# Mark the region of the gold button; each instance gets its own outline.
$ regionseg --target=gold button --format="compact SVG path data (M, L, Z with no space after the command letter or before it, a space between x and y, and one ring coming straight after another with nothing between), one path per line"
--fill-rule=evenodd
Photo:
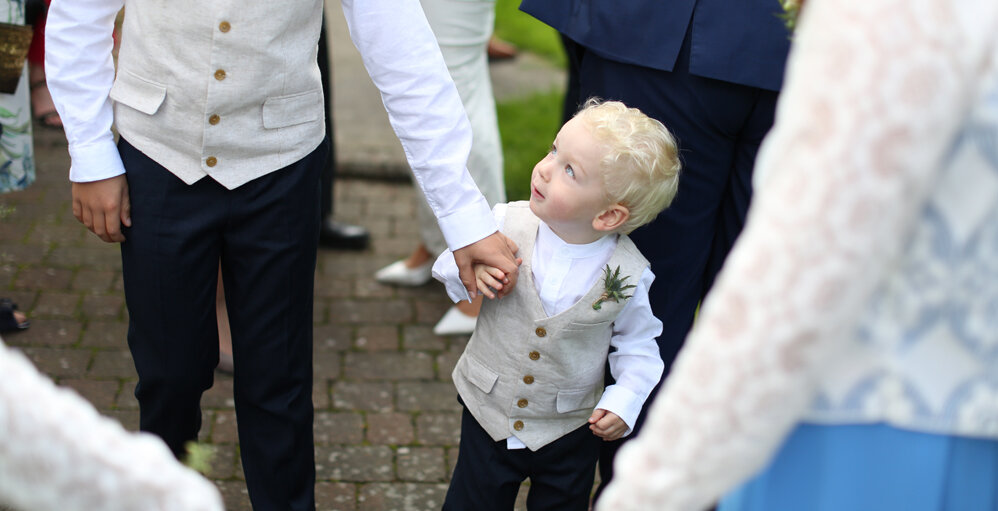
M532 360L537 360L541 357L540 356L539 352L535 351L533 351L529 353L529 358Z
M212 125L217 125L220 121L220 117L216 114L210 116L208 122Z
M534 377L531 375L527 375L523 377L523 381L524 383L529 385L534 383Z
M231 28L230 22L224 21L219 24L219 30L224 33L228 33Z
M519 431L520 431L524 428L524 424L522 421L518 420L514 422L513 426L514 430Z
M223 69L218 69L214 74L215 79L220 81L225 79L226 77L226 73Z
M208 157L205 162L208 167L214 167L217 163L217 158L212 156L213 157Z
M518 400L517 405L520 408L524 408L528 406L528 400L524 398Z
M541 327L537 327L535 331L536 335L539 337L544 337L546 336L546 332L545 328Z

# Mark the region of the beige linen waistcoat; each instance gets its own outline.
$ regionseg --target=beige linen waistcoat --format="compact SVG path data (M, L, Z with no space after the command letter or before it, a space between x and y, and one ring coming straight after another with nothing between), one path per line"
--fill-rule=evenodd
M118 132L131 144L189 184L207 175L230 189L295 162L314 150L324 137L324 112L320 76L316 60L323 5L321 0L250 1L232 0L126 0L117 76L111 92Z
M539 221L530 210L527 202L515 202L509 204L502 232L517 242L522 263L518 285L503 299L484 301L475 331L453 372L452 378L465 405L481 426L496 442L514 435L532 450L536 450L585 424L602 394L604 386L604 369L610 344L613 322L627 301L605 301L599 311L593 309L593 304L604 291L603 278L599 279L586 295L568 309L552 317L546 315L533 281L530 264ZM629 282L636 282L649 264L626 235L621 235L616 248L607 264L613 269L620 265L620 276L630 276Z

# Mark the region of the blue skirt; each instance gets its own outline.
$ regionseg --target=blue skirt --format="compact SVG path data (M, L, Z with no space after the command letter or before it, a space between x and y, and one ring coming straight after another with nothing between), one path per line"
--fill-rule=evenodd
M823 426L802 424L794 430L767 468L722 500L717 511L859 511L866 510L889 511L998 511L998 441L913 432L882 425L849 425Z

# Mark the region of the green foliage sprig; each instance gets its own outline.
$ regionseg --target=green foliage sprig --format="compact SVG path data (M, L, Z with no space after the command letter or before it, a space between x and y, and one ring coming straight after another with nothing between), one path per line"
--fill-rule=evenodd
M606 301L612 301L617 303L621 300L625 300L634 295L623 295L626 290L636 287L632 284L624 285L629 276L620 277L620 269L619 265L615 270L611 271L610 266L606 264L604 280L604 291L598 299L594 302L592 306L594 310L601 310L602 303Z

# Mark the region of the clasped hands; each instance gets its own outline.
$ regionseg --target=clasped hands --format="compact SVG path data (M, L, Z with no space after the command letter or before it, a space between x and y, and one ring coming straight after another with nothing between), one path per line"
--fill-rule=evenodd
M497 231L491 235L463 248L453 251L453 255L463 284L472 299L480 292L489 298L504 297L515 287L518 275L518 269L523 259L514 256L518 248L516 243L502 233Z

